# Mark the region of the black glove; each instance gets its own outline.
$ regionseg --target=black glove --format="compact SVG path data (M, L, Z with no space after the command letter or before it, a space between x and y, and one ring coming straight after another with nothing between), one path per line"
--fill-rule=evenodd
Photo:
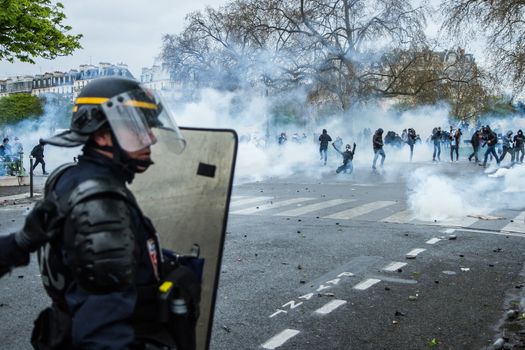
M11 234L9 235L0 237L0 278L9 272L10 272L13 267L27 265L29 262L29 253L22 250L18 245L15 240L15 234Z
M58 232L57 225L58 219L58 211L55 203L46 199L36 202L34 208L29 213L26 218L24 226L21 230L15 233L15 240L19 247L24 251L29 252L33 252L51 240Z

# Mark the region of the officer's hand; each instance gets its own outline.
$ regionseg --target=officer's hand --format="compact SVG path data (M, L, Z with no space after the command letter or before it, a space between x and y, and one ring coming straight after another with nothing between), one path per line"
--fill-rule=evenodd
M55 203L46 199L36 202L34 208L29 213L26 218L25 223L23 228L15 234L15 240L21 249L28 252L33 252L51 240L55 236L58 231L56 225L58 218L58 211Z

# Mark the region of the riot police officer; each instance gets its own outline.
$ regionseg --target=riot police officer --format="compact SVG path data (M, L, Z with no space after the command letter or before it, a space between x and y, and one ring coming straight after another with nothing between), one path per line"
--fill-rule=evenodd
M200 291L197 280L188 269L178 266L176 273L181 279L179 295L183 298L188 311L185 320L183 337L175 328L173 320L159 319L159 287L170 272L163 260L156 232L150 220L146 218L125 183L132 183L135 174L145 172L152 163L151 147L157 140L151 128L159 127L170 131L171 149L182 152L184 141L172 117L158 97L135 81L122 78L113 77L94 80L83 88L75 102L70 130L43 141L48 144L65 147L83 146L83 154L78 158L78 162L61 166L50 175L46 183L44 201L38 204L20 232L13 235L10 242L21 249L20 257L39 248L39 262L44 286L53 304L42 312L35 323L31 343L37 349L143 349L153 344L188 349L195 349L194 328L197 316ZM27 260L19 258L16 265L27 264ZM8 269L0 258L0 268Z

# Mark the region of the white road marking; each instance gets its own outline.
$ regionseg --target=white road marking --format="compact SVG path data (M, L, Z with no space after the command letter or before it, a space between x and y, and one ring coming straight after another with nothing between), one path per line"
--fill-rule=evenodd
M395 201L375 201L377 202L372 202L359 206L346 210L324 217L324 218L335 219L351 219L358 216L363 215L376 210L395 204Z
M262 196L260 197L252 197L244 199L237 200L230 203L230 207L233 206L239 206L247 204L250 204L263 201L266 200L272 199L274 197L268 197Z
M501 229L501 231L516 232L525 233L525 211L522 211L519 215L514 218L513 221Z
M291 329L286 329L281 332L273 337L263 344L262 343L262 348L267 349L275 349L281 346L287 341L295 336L300 333L300 331Z
M231 199L235 200L236 199L246 198L246 196L236 195L232 196L231 195Z
M360 283L353 287L354 289L361 290L365 290L381 281L380 279L370 278Z
M417 220L418 221L426 224L438 226L443 226L464 227L468 227L480 220L481 219L464 216L466 217L453 218L449 218L444 220L429 221L425 221Z
M457 229L450 228L443 231L443 233L447 234L451 234L455 232L456 230Z
M454 231L456 231L469 232L487 234L497 235L504 236L510 236L514 237L525 238L525 234L521 233L503 232L494 231L486 230L480 230L465 228L459 228Z
M276 202L266 204L255 207L244 209L238 210L231 212L232 214L247 215L270 209L274 209L302 202L308 201L314 198L293 198L287 200Z
M407 263L399 262L393 262L389 264L382 269L384 271L389 271L391 272L396 271L401 268L408 264Z
M331 207L345 203L355 201L355 199L335 199L333 200L323 201L323 202L307 205L279 213L274 214L280 216L290 216L292 217L306 214L315 211Z
M381 220L381 222L396 223L406 223L410 222L413 218L413 213L409 210L404 210L396 213L388 217Z
M406 255L407 258L414 258L419 254L425 251L426 249L421 248L417 248L412 250L408 253Z
M347 301L343 300L336 300L338 299L331 301L315 311L314 313L321 315L326 315L333 311L339 307L347 303Z
M432 238L425 243L427 244L434 244L442 240L439 238Z

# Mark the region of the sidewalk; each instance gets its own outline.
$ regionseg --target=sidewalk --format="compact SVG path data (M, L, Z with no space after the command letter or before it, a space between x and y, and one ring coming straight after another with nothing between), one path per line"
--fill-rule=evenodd
M0 186L0 206L4 206L22 204L31 203L41 198L41 188L34 188L33 198L30 197L30 186Z

